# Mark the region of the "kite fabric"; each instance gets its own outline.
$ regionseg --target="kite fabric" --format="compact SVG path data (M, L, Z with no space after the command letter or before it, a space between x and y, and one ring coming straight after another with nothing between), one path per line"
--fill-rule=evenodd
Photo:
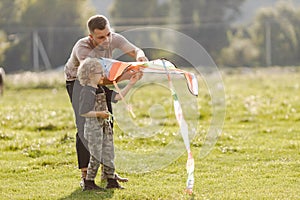
M106 58L100 58L99 61L104 68L105 73L108 80L113 82L114 81L118 82L121 79L130 79L131 75L140 71L144 73L160 73L167 74L165 73L174 74L181 74L185 77L189 91L195 96L198 96L198 83L195 74L176 68L174 64L169 61L165 60L164 61L165 68L169 70L166 72L162 63L162 59L158 59L150 61L142 62L124 62L112 59Z

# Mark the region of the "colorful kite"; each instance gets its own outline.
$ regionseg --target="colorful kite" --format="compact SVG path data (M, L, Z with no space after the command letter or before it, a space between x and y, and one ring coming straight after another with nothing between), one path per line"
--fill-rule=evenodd
M186 191L188 194L192 194L193 187L194 183L194 161L190 147L189 137L188 130L188 126L184 118L181 106L177 95L171 79L170 74L181 74L185 77L189 91L195 96L199 95L198 94L198 83L196 77L193 73L189 72L176 68L174 64L164 59L159 59L151 61L145 62L123 62L111 59L105 58L98 59L104 68L107 79L112 82L120 94L120 90L117 84L119 81L128 79L134 74L139 72L148 73L162 73L167 75L168 79L169 85L173 99L173 103L174 107L175 115L180 128L181 135L183 139L188 155L186 166L187 174L188 176L186 184ZM135 116L131 107L127 104L127 109L128 109L134 118ZM123 97L121 96L122 100L126 103Z
M185 71L181 69L176 68L174 64L164 59L165 68L162 63L162 59L160 59L144 62L126 62L118 61L113 59L105 58L100 58L99 60L102 65L105 69L105 73L109 81L114 82L118 82L121 80L130 79L131 75L140 71L144 73L147 73L180 74L184 75L185 79L186 79L188 88L191 93L196 96L198 95L198 83L196 77L193 73ZM167 68L168 72L164 69Z

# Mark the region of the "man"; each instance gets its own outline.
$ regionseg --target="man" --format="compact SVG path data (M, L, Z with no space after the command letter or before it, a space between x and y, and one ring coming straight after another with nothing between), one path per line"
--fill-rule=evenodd
M78 111L79 105L79 99L80 91L82 87L77 79L77 71L80 64L86 57L94 57L98 58L103 57L108 58L112 58L112 54L113 50L118 49L122 50L125 53L132 57L137 61L148 61L148 60L143 51L128 41L126 38L119 34L112 31L108 19L102 15L95 15L88 20L87 25L89 32L88 36L80 39L77 41L72 50L70 57L67 62L64 69L66 80L66 88L70 98L75 115L77 131L76 138L76 147L78 162L78 166L81 171L81 186L84 187L83 185L89 161L90 155L87 149L87 143L84 137L84 118L80 116ZM121 178L116 173L115 179L122 182L128 181L126 178ZM108 79L104 83L109 84ZM120 186L116 185L116 189Z

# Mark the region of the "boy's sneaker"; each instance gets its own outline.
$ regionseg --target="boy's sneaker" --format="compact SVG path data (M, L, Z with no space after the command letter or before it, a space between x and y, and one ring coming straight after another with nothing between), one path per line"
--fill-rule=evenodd
M116 179L114 179L108 178L107 180L107 184L106 189L123 189L125 188L121 186Z
M86 179L82 178L80 182L80 186L82 189L83 191L84 189L84 185L85 187L84 180Z
M88 190L104 190L106 189L102 188L95 184L94 180L85 180L84 178L84 186L83 191Z

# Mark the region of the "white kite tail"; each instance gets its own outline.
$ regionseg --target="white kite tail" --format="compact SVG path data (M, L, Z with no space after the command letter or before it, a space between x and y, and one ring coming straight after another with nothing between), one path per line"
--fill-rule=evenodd
M194 182L194 160L192 156L192 153L190 149L189 137L188 130L188 126L185 120L184 119L182 109L175 92L172 92L173 97L174 101L174 107L176 118L179 124L182 137L184 141L184 143L188 153L188 157L186 165L187 174L186 191L188 194L192 194L193 190Z
M187 174L188 176L186 186L187 184L186 188L186 192L189 194L192 194L193 190L194 182L194 159L193 159L191 151L189 149L188 154L188 158L186 166Z
M173 102L175 115L180 128L181 135L184 141L185 146L188 151L190 149L189 136L188 130L188 126L184 118L181 106L178 100L178 98L175 92L173 91L172 90L172 95L174 100Z

